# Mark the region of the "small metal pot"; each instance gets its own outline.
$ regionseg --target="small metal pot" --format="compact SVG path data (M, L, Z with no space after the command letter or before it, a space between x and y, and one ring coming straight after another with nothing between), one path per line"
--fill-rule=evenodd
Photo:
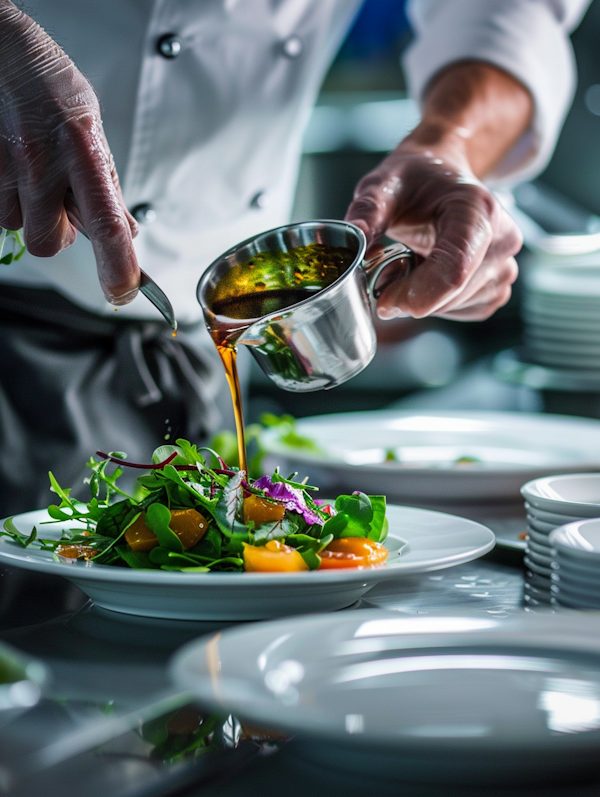
M265 373L281 388L296 392L306 392L332 388L355 376L369 364L377 350L373 316L377 281L383 269L392 262L397 263L396 278L400 268L407 275L415 263L415 254L403 244L391 245L365 261L366 239L361 229L347 222L326 220L290 224L260 234L233 247L212 263L200 279L197 289L197 298L202 307L208 328L212 329L216 316L211 308L220 282L231 269L250 260L259 253L286 251L315 243L350 249L354 256L353 261L335 281L301 301L259 318L232 321L231 328L236 331L236 344L247 346Z

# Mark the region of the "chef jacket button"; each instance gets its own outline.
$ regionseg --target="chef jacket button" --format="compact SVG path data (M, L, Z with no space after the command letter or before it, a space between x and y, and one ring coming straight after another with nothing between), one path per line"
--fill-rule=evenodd
M254 209L261 210L265 209L269 203L269 199L267 193L264 191L258 191L252 198L250 202L250 206Z
M140 225L147 225L153 223L156 218L156 212L150 203L140 203L130 210L131 214Z
M181 40L173 33L162 35L158 40L157 45L157 50L164 58L171 59L177 58L181 54L182 45Z
M293 35L282 41L281 49L284 56L290 59L296 59L302 54L304 47L302 39L298 35Z

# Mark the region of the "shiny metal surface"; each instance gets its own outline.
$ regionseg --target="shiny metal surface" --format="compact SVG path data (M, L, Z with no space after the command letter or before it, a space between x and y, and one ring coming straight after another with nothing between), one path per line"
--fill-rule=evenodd
M174 332L175 333L178 327L171 302L163 291L152 278L140 268L140 282L139 289L154 306L158 309Z
M388 264L398 263L407 275L415 262L413 252L402 244L389 247L365 262L366 238L360 228L343 221L312 221L283 226L254 237L229 250L211 264L200 280L197 290L197 298L203 309L208 328L216 317L211 310L211 298L220 280L233 267L246 262L258 253L284 251L315 243L351 249L355 254L353 262L335 282L307 299L253 321L237 340L237 344L246 345L265 373L281 388L298 393L332 388L343 383L363 370L373 358L376 348L376 337L373 322L373 302L379 277Z

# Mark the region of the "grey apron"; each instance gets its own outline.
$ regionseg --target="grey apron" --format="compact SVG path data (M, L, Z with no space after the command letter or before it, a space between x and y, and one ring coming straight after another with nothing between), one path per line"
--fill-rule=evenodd
M55 496L49 491L48 470L52 470L61 485L72 488L74 496L86 499L85 462L98 450L124 451L132 461L149 461L154 447L180 436L203 443L219 428L232 426L229 394L217 354L211 350L204 326L183 327L175 340L164 322L104 318L81 309L53 291L0 285L0 517L49 505ZM131 479L140 472L131 471Z

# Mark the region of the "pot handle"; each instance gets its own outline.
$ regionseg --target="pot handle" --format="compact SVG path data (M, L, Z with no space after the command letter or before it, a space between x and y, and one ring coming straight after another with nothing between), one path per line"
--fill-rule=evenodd
M386 247L372 257L363 261L363 268L367 276L367 288L371 297L376 300L387 287L398 279L407 277L418 263L423 259L404 244L398 243ZM399 274L400 269L396 270L392 279L377 287L377 282L384 268L394 262L399 263L402 270Z

